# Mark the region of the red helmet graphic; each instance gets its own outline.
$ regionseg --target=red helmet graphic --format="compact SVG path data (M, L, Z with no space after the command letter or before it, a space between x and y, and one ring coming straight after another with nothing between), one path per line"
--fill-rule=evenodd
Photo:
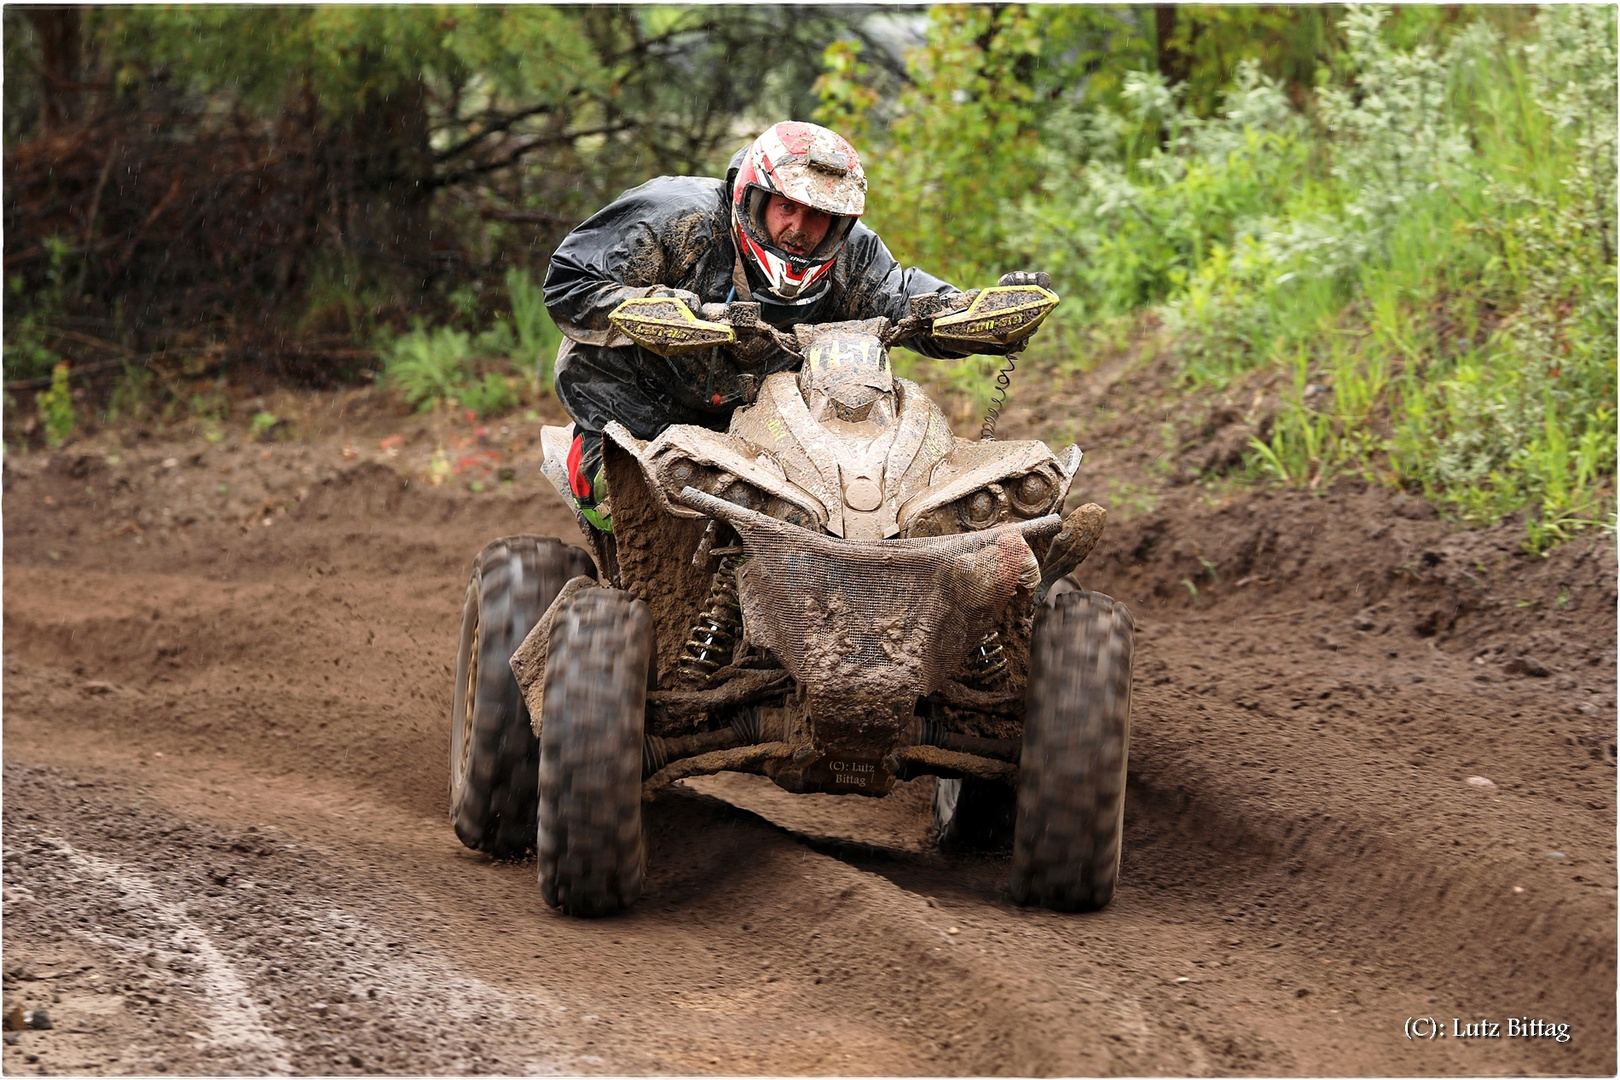
M856 220L864 212L865 175L855 149L841 136L821 126L799 122L781 122L764 132L745 150L733 191L733 228L740 253L766 278L770 292L781 299L803 302L818 297L825 288L833 263ZM830 215L834 218L821 242L809 253L793 254L774 244L765 224L765 208L771 195L780 195Z

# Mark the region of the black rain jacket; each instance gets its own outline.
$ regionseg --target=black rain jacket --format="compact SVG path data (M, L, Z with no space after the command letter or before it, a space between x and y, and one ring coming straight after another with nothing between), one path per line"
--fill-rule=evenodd
M626 299L651 295L660 287L687 290L708 304L734 300L733 272L737 257L731 226L731 191L742 153L732 159L726 179L661 176L629 190L573 230L554 253L544 283L545 306L566 337L556 364L557 395L584 437L584 476L594 476L600 461L600 433L610 420L619 420L638 438L652 439L673 423L690 423L721 431L744 398L748 374L755 388L766 375L797 367L799 358L769 347L744 360L728 347L668 358L638 347L610 325L608 317ZM959 289L918 269L902 267L874 232L857 222L837 256L828 289L810 305L772 303L751 271L748 281L765 319L786 330L794 323L821 323L882 317L897 320L909 314L909 297L925 294L954 295ZM922 334L896 344L940 359L970 355Z

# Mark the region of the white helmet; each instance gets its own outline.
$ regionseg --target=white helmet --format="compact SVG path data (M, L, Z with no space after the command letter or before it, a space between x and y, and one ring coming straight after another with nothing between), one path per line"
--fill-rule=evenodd
M829 276L835 259L864 208L866 178L857 154L848 141L831 130L805 122L780 122L763 133L744 151L733 191L733 227L738 250L766 279L769 291L780 299L803 303L819 297L830 282ZM774 245L763 218L770 195L780 195L834 217L825 236L813 251L799 256Z

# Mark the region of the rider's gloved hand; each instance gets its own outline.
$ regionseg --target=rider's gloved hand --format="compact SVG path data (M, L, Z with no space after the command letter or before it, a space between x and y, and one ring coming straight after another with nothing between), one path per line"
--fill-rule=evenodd
M699 313L703 305L701 300L695 293L682 289L670 287L659 286L652 289L648 296L659 298L672 298L680 300L695 314Z
M1044 289L1049 289L1051 285L1051 277L1047 272L1024 271L1016 271L1003 274L997 282L998 286L1037 286Z

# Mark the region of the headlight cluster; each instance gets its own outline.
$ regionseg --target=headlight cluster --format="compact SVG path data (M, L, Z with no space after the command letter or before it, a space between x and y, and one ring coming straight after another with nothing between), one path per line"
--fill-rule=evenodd
M953 502L922 514L907 523L904 533L906 537L926 537L981 530L1012 521L1033 519L1052 512L1057 490L1055 481L1043 471L1038 470L1000 482L990 483Z
M666 493L673 498L683 487L690 486L740 506L804 528L819 531L819 523L815 516L796 504L772 494L717 467L701 465L686 458L676 457L666 462L659 470L659 476Z

